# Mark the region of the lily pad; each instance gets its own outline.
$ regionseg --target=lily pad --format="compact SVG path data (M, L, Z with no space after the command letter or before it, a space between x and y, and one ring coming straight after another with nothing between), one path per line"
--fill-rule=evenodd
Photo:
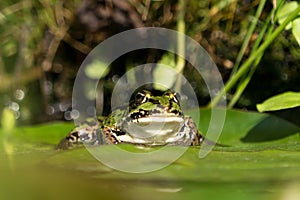
M54 123L28 127L22 127L12 130L11 138L2 138L3 131L0 131L0 148L5 148L4 143L10 143L14 150L11 155L7 155L2 151L0 155L0 171L1 175L0 188L0 193L3 199L39 199L43 198L50 199L95 199L139 199L143 198L166 199L194 199L198 198L211 199L282 199L288 193L299 196L300 176L300 128L284 120L271 115L252 112L247 112L236 110L226 110L226 120L218 142L225 146L218 145L204 158L199 158L200 147L193 147L187 148L183 155L176 161L172 163L166 163L166 167L154 172L136 174L120 172L110 168L93 157L86 148L79 148L71 150L56 150L55 146L66 134L73 127L73 123ZM201 108L199 129L204 133L209 125L211 110ZM142 153L150 151L146 149L140 149L132 145L119 145L123 151ZM156 162L128 160L138 166L153 165L167 161L157 157ZM99 151L110 151L114 146L99 146ZM169 146L170 150L177 150L185 147ZM119 159L117 155L111 155L113 159ZM195 111L190 111L189 115L193 116ZM150 150L152 151L160 148L158 147ZM219 113L225 111L219 109Z
M273 146L296 142L299 141L299 135L300 131L299 127L287 121L269 114L263 114L255 112L248 112L237 110L226 110L226 117L225 121L218 143L231 146L246 146L250 149L254 149L259 146L268 147L273 148ZM205 134L207 131L210 122L211 116L211 110L207 109L202 109L200 115L200 120L199 129ZM221 114L225 111L220 109L219 109L215 110ZM188 114L193 117L193 112Z

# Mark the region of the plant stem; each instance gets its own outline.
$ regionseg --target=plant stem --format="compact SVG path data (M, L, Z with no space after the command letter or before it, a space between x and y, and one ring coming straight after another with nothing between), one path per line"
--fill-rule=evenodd
M295 19L300 11L300 6L298 6L285 20L270 36L252 55L246 61L239 69L235 75L231 78L229 80L226 84L225 86L220 92L211 102L208 106L208 107L212 107L216 106L224 94L230 90L237 82L248 70L251 66L252 62L256 60L258 56L262 54L266 49L277 37L284 29L287 25L287 24Z
M277 9L270 13L266 20L262 29L260 32L258 37L255 42L251 51L250 56L257 50L260 44L264 37L267 38L271 35L274 29L274 26L270 25L271 19L274 18L273 21L276 22L278 17L277 16L276 14L278 10L282 7L284 1L283 0L278 3ZM233 96L229 104L228 105L229 108L232 108L236 103L239 99L242 94L246 88L252 77L263 55L260 55L255 61L248 75L243 78L238 86L236 91ZM265 35L266 31L268 33ZM275 17L274 15L275 12ZM268 28L268 32L267 30Z
M178 30L179 34L177 34L177 56L176 65L175 69L178 74L181 74L185 66L185 34L184 36L185 30L185 20L184 22L185 14L185 0L179 0L179 8L177 24L177 32ZM175 84L175 90L180 91L181 87L181 79L177 79L177 80Z

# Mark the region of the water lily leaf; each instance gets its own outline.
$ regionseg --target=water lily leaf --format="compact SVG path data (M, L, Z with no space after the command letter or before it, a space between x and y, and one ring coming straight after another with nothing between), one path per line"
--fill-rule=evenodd
M282 119L266 114L233 110L226 110L226 120L218 142L229 146L217 146L204 158L199 158L200 147L193 147L187 148L183 155L176 161L159 170L150 173L134 174L117 171L108 167L103 163L92 156L85 147L71 150L56 150L55 145L73 128L73 123L54 123L35 126L21 127L13 129L13 138L10 142L15 148L7 163L8 158L2 150L0 154L0 172L6 172L1 174L0 185L1 196L5 199L33 199L46 196L50 199L70 198L75 199L91 199L96 197L102 199L139 199L146 196L150 196L156 199L196 199L200 197L208 199L276 199L285 193L296 192L300 185L300 128ZM201 109L199 128L204 134L210 125L211 109ZM128 160L138 166L148 165L156 165L167 161L160 158L155 162ZM126 144L121 146L123 151L142 153L148 149L139 149L133 145ZM95 147L109 152L113 145ZM188 114L193 117L198 111L191 110ZM167 147L175 150L185 148L177 146ZM3 148L2 138L0 136L0 148ZM118 155L111 155L113 159L118 160ZM217 109L220 113L225 110Z
M295 107L300 106L300 93L294 92L287 92L280 94L270 98L265 101L261 104L258 104L257 107L258 111L261 112L278 110L290 108L294 108Z
M232 147L236 146L240 147L244 149L252 150L264 148L265 149L272 149L276 146L297 142L299 142L299 138L300 128L297 126L280 118L268 114L264 114L253 112L246 112L239 110L226 110L226 117L223 128L218 141L216 142L226 145L232 146ZM200 109L200 121L198 127L204 135L207 131L210 124L211 118L211 109ZM215 112L222 114L225 111L221 109L215 109ZM194 112L187 113L193 118L195 114Z

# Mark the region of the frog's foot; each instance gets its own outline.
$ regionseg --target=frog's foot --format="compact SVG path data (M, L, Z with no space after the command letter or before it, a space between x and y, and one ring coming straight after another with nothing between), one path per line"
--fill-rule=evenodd
M183 131L187 132L188 140L189 141L188 145L194 146L198 146L201 145L205 138L204 137L201 133L197 128L194 122L191 117L186 117L185 120L185 126L183 126L187 129Z
M56 149L60 149L65 150L74 148L83 146L83 143L76 139L74 138L76 138L74 134L73 132L71 137L70 134L64 138L56 145ZM72 137L72 139L69 138Z
M190 145L193 146L198 146L204 143L207 145L211 146L215 146L214 145L226 147L227 145L220 144L211 140L208 139L203 136L201 132L197 130L196 126L192 118L188 117L187 118L185 122L186 123L186 127L190 128L189 129L189 136L191 141ZM196 129L197 131L195 131Z

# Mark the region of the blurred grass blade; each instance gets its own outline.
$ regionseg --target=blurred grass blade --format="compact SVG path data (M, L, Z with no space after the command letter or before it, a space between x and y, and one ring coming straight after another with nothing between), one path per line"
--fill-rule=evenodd
M286 92L272 97L268 99L261 104L257 104L257 108L259 112L272 111L284 109L293 108L299 106L300 106L300 92Z
M155 69L153 74L154 78L154 88L159 90L163 90L174 87L176 91L181 91L181 79L177 75L182 73L185 66L185 34L184 36L185 30L185 18L186 0L179 0L178 5L179 6L177 20L177 41L176 45L177 51L177 55L175 59L175 55L169 52L164 54L158 63L163 65L158 65ZM164 83L162 85L156 83Z
M250 26L248 30L241 48L236 59L235 64L233 68L231 74L231 78L235 74L238 68L249 43L251 37L257 24L259 18L263 10L264 6L266 2L266 0L261 0L263 1L260 1L257 11L254 18L253 18Z
M177 35L177 59L175 68L177 72L178 73L182 73L185 66L185 34L185 17L186 5L186 1L184 0L179 0L179 9L177 23L177 31L179 32ZM175 83L175 90L180 91L181 89L181 79L177 79L177 80Z
M15 123L16 121L14 112L10 109L5 107L2 113L1 126L2 124L3 133L2 137L3 141L4 151L7 156L9 165L11 171L14 171L14 162L13 160L14 146L11 140L12 136L12 133L15 127Z
M3 112L2 113L2 117L1 122L2 128L5 133L5 134L10 132L14 129L16 120L15 121L15 116L13 112L13 111L8 108L4 108Z

